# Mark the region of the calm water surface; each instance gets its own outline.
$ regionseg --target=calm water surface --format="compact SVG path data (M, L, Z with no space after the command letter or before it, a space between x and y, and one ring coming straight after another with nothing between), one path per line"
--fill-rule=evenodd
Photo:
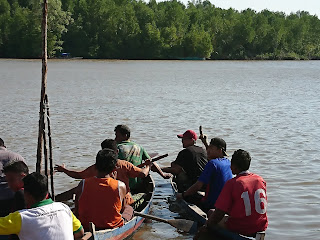
M58 164L64 163L71 169L82 169L93 163L101 141L107 138L113 138L113 128L118 124L128 124L132 130L132 139L143 146L151 153L169 153L169 157L159 162L162 166L168 165L182 148L180 140L176 138L176 134L182 133L187 129L197 130L200 124L209 137L220 136L227 141L229 155L239 148L247 149L252 155L251 171L261 175L267 182L269 227L267 231L267 239L319 239L320 219L319 157L320 153L320 79L320 61L314 61L200 61L126 61L50 60L48 66L48 89L54 150L54 161ZM0 109L1 129L0 134L9 149L21 153L27 161L31 169L35 169L41 75L41 62L37 60L5 60L0 60ZM168 225L149 221L131 239L192 239L191 235L182 235ZM152 208L152 214L167 218L177 217L176 213L169 211L167 200L172 195L169 183L153 174L157 185L156 195ZM55 175L55 188L57 193L76 185L78 182L60 173Z

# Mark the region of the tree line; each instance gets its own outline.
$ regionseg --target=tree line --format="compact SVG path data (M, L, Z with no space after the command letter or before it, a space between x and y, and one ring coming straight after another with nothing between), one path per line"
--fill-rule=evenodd
M67 52L74 56L80 56L86 58L121 59L170 59L189 58L232 59L320 59L320 22L319 18L304 11L300 11L287 15L282 12L273 12L266 10L259 12L249 9L240 12L234 9L224 9L218 8L208 0L203 1L199 0L190 2L186 5L176 0L158 2L151 0L147 2L140 0L50 0L48 8L48 57L57 57L63 52ZM0 0L0 57L13 58L37 58L41 56L41 36L42 0Z

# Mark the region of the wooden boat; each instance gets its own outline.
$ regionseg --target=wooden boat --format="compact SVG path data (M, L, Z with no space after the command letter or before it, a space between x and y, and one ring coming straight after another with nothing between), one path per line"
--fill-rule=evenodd
M121 227L113 229L99 230L96 232L93 223L90 232L85 234L85 237L81 238L84 240L86 239L93 240L118 240L123 239L129 236L141 225L144 220L144 218L138 216L134 216L130 221L126 223ZM144 214L148 213L154 196L154 192L155 186L154 181L150 175L148 177L144 178L142 184L144 186L140 189L144 189L144 195L139 199L143 201L137 208L134 207L136 212L140 212Z
M186 201L182 199L175 202L178 204L179 208L183 209L190 218L192 220L198 222L199 225L201 225L205 224L207 217L206 213L201 210L197 205L190 203L186 202ZM172 177L170 180L170 181L172 188L174 196L175 195L178 193L178 189L176 184L173 179Z
M206 236L200 238L200 240L210 239L211 240L264 240L265 234L265 232L259 232L257 233L255 238L251 237L248 237L234 233L224 229L217 227L215 230ZM191 218L189 219L196 221L200 225L204 225L207 219L207 217L206 213L202 211L199 207L194 204L186 202L186 201L182 199L176 201L180 208L184 210L186 214ZM170 180L174 195L178 194L177 186L172 177Z

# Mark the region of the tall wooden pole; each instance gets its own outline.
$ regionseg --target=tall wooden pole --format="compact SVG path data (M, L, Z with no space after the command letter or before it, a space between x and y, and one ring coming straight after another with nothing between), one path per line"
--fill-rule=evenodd
M49 148L49 154L50 170L50 174L51 180L50 178L51 186L51 196L53 200L55 200L54 187L54 183L53 176L54 172L53 161L52 144L51 131L51 126L50 121L51 123L50 117L49 106L48 97L49 96L45 95L45 99L47 119L48 132Z
M47 15L48 13L47 0L43 0L43 8L42 29L42 75L41 94L40 101L39 122L38 141L37 156L36 171L40 173L41 172L43 145L44 115L45 113L44 104L46 92L47 82Z

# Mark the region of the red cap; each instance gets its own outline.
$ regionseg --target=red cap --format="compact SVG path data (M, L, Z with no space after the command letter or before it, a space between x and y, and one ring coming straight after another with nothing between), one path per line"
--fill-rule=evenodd
M188 130L184 133L176 136L179 138L184 138L197 140L197 134L192 130Z

